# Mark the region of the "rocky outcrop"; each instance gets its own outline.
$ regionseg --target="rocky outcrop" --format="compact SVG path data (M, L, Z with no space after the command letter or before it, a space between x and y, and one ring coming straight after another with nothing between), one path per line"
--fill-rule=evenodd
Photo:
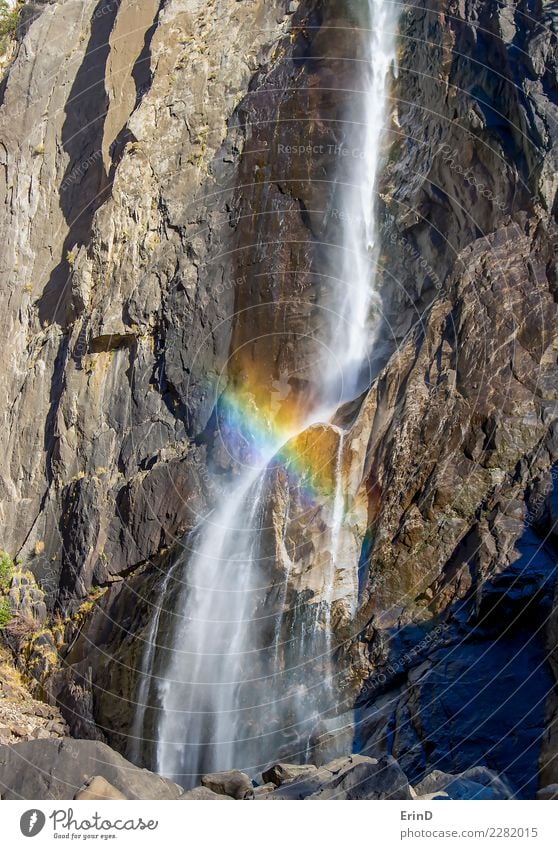
M0 744L4 745L24 740L60 738L68 735L68 728L58 708L36 700L30 694L25 681L13 665L7 652L3 648L0 652Z
M431 774L419 785L412 787L396 760L390 756L377 759L356 755L338 759L321 767L306 765L304 775L296 764L278 764L271 768L280 786L270 782L254 786L246 775L236 770L204 776L202 785L185 792L175 784L148 771L138 769L102 743L66 739L57 743L53 741L36 741L10 746L0 746L0 788L3 799L69 799L84 800L166 799L219 801L224 800L368 800L388 799L409 801L416 798L495 799L511 798L511 793L504 779L488 770L476 769L457 775L448 775L438 771Z

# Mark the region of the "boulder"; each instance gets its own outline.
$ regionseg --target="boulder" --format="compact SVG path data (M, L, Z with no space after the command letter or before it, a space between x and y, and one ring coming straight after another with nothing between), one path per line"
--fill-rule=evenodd
M314 799L322 799L353 800L372 799L411 800L412 797L408 780L395 759L389 755L376 760L370 758L351 763L330 780L326 782L320 790L308 798Z
M558 784L551 784L538 790L536 798L539 800L554 800L558 799Z
M75 800L87 801L100 800L126 800L127 798L124 794L102 777L97 775L91 778L81 790L75 795Z
M217 793L205 786L199 786L187 791L179 797L179 800L226 800L231 801L233 800L231 796Z
M361 763L365 763L376 764L378 759L367 756L358 754L352 754L348 756L339 757L327 763L319 769L320 774L332 777L349 769L356 764Z
M254 797L256 798L264 796L272 792L276 789L276 785L272 781L254 788Z
M215 793L229 796L235 799L246 799L254 797L254 789L251 780L247 774L237 770L228 770L223 772L207 774L202 777L202 785Z
M411 800L412 794L408 780L395 759L389 756L377 759L359 755L353 755L339 758L319 768L311 768L299 778L284 781L277 789L264 793L256 793L256 797L265 800L296 800L313 799L317 800L336 799L346 800L361 799L388 799ZM275 773L278 779L281 773ZM264 778L270 772L266 771Z
M424 799L426 795L430 798L442 797L457 800L502 800L515 798L513 791L506 781L493 771L485 767L478 766L467 770L459 774L454 775L435 770L413 788L419 798Z
M317 772L317 767L313 765L299 765L293 764L279 763L274 765L262 773L264 782L280 786L289 781L309 776Z
M51 738L47 740L31 740L7 746L0 746L0 792L5 799L40 800L71 800L92 777L102 778L128 799L175 799L182 795L183 789L169 780L146 770L138 768L106 745L98 741Z
M316 771L316 774L292 781L287 782L280 787L268 793L255 795L255 799L266 800L278 800L283 801L302 800L310 798L313 794L318 793L323 786L323 780Z

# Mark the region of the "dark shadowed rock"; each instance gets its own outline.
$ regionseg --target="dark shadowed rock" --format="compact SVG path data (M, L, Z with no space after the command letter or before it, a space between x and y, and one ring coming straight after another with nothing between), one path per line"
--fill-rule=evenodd
M256 794L256 799L265 800L282 800L287 801L308 799L323 787L323 779L316 774L314 776L300 779L285 783L285 784L269 793L263 794Z
M361 761L344 769L334 778L323 786L321 790L311 796L311 799L324 800L328 799L345 800L375 799L408 800L412 798L408 780L397 762L392 757L388 756L380 759L374 763L371 759L367 762Z
M458 800L463 799L494 800L514 799L514 792L505 779L493 771L483 767L474 767L458 775L452 775L436 770L429 775L421 782L415 786L414 790L419 797L443 792L446 798Z

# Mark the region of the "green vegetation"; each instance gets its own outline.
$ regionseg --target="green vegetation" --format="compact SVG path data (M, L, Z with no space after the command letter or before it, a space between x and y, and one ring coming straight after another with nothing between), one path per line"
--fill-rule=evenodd
M78 255L78 251L77 247L72 248L74 249L69 250L66 254L66 260L71 268L73 268L75 264Z
M5 552L0 550L0 629L4 628L11 622L12 618L11 602L7 594L9 590L11 581L16 569L15 565L11 557Z
M0 592L9 589L9 585L14 574L15 570L15 565L11 557L5 551L0 551Z
M5 597L0 599L0 629L4 628L5 626L9 624L12 618L11 606L9 598Z
M14 37L16 33L21 9L21 4L17 3L15 7L11 7L6 0L0 0L0 56L4 53L8 47L10 42Z

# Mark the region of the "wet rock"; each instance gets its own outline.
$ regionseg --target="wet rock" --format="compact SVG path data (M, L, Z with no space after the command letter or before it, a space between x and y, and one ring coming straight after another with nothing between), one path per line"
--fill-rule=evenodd
M218 794L229 796L235 799L244 799L253 798L254 794L254 790L251 779L243 772L236 770L223 771L225 772L207 774L202 777L202 785L207 788Z
M11 344L16 370L0 362L3 430L8 435L1 473L2 545L29 558L34 572L48 590L51 608L59 591L67 609L85 596L92 583L128 572L185 534L203 503L204 457L189 441L203 430L213 406L212 375L227 361L230 328L223 324L234 302L233 286L216 287L230 271L218 257L234 239L232 188L217 202L199 203L217 179L229 186L243 143L234 112L290 24L284 1L245 3L223 0L217 16L176 0L160 15L157 0L148 0L133 11L118 2L97 13L98 0L77 0L65 8L59 3L40 4L41 14L24 26L23 43L7 73L0 111L0 133L5 143L2 190L14 192L14 207L0 216L6 261L0 273L0 291L16 299L2 332L12 327ZM233 37L236 45L223 66L223 44ZM25 192L17 178L25 173Z

